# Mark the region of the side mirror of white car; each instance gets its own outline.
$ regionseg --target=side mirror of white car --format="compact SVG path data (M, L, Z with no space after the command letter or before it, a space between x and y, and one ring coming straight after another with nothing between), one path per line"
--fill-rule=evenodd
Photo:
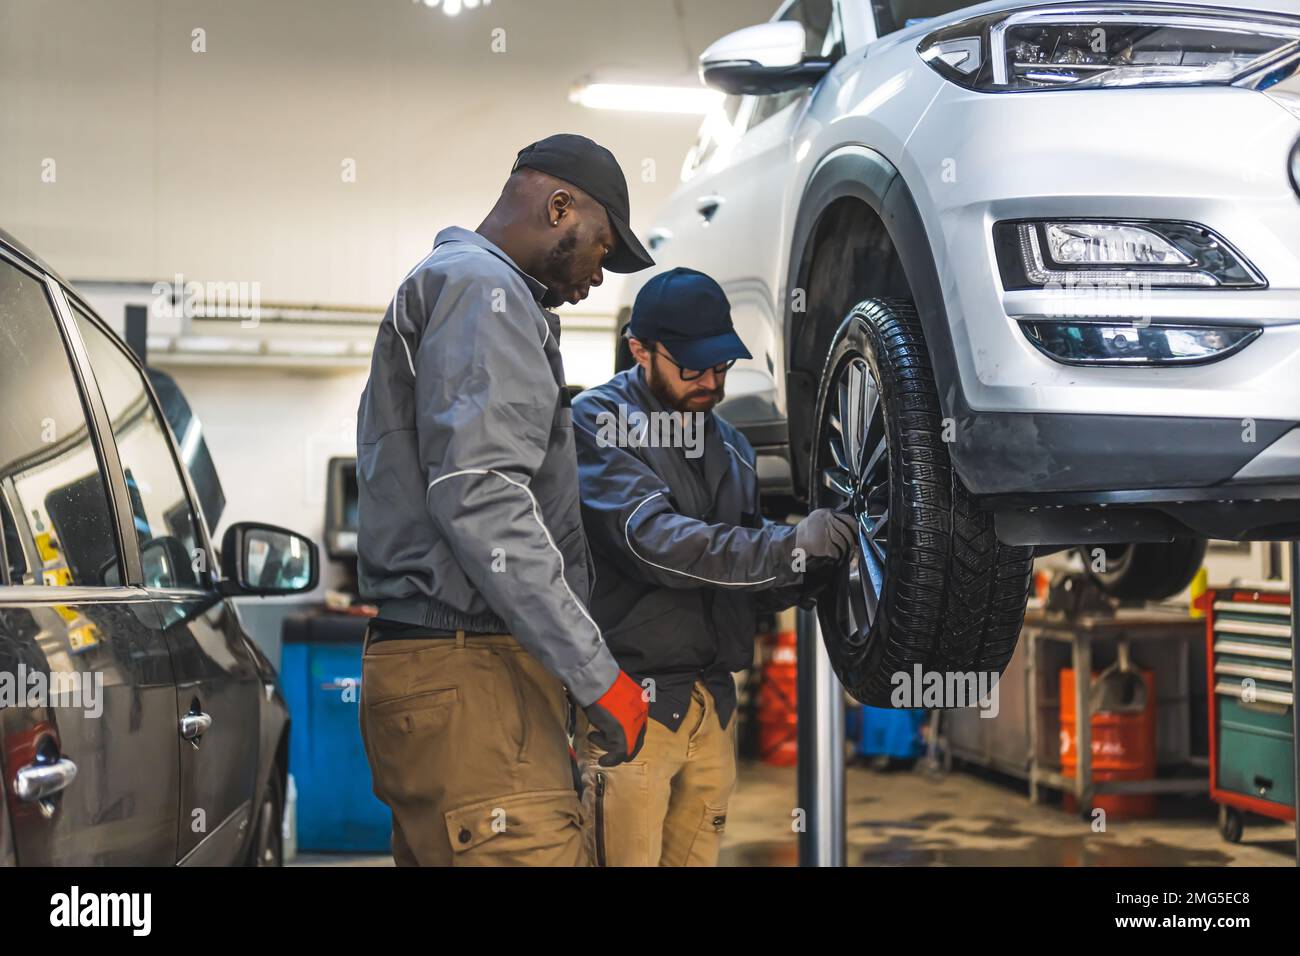
M805 32L802 24L791 21L775 21L742 29L722 37L707 48L700 58L700 78L706 85L732 95L759 95L776 93L813 85L832 66L832 60L805 57Z

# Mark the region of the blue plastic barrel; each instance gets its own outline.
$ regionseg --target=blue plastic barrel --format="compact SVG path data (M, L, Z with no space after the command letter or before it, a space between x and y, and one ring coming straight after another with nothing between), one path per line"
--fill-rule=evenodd
M297 788L297 842L299 851L389 852L391 836L391 813L372 793L370 770L359 729L359 712L362 642L367 618L322 612L290 615L285 619L280 670L282 687L290 710L290 766Z

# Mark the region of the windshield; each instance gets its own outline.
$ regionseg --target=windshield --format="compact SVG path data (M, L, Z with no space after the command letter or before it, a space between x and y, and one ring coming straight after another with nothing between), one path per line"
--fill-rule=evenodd
M978 4L981 0L871 0L879 37L901 29L917 21L947 14L960 9Z

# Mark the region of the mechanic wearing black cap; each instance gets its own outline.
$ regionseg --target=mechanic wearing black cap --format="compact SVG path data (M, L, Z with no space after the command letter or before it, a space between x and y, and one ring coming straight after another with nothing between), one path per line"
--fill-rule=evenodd
M741 433L712 411L723 398L727 371L737 360L752 358L733 328L726 294L712 278L690 269L676 269L649 279L636 298L628 332L634 367L576 398L573 406L584 524L599 571L590 608L621 668L644 686L651 718L642 752L631 762L608 768L600 741L585 744L584 804L590 849L598 865L716 865L735 775L735 672L750 667L757 612L807 603L822 572L849 556L855 537L855 519L822 508L792 527L761 517L754 451Z
M640 686L620 670L587 608L592 573L580 523L576 463L554 305L579 302L610 271L631 272L654 264L629 228L626 181L611 152L581 136L557 134L522 150L500 197L478 229L444 228L429 255L401 282L380 327L358 416L359 552L360 592L380 608L368 630L363 660L361 727L376 793L393 811L393 854L398 865L571 864L587 863L568 737L571 700L583 709L609 765L635 757L644 735L647 709Z

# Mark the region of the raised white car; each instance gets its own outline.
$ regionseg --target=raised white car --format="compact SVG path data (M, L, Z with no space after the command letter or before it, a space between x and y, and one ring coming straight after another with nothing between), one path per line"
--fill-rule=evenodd
M707 121L683 168L683 183L647 237L661 268L685 265L713 275L726 289L741 336L755 356L730 372L724 413L757 447L764 488L777 504L850 507L861 519L861 546L819 612L833 664L849 692L867 703L888 703L891 675L919 664L934 671L1001 671L1011 655L1021 626L1033 555L1076 545L1107 548L1106 586L1122 596L1155 598L1178 592L1199 565L1206 538L1300 538L1300 11L1295 0L1246 0L1230 8L1205 2L995 2L961 9L960 0L788 0L771 21L719 39L701 58L701 77L729 96Z

